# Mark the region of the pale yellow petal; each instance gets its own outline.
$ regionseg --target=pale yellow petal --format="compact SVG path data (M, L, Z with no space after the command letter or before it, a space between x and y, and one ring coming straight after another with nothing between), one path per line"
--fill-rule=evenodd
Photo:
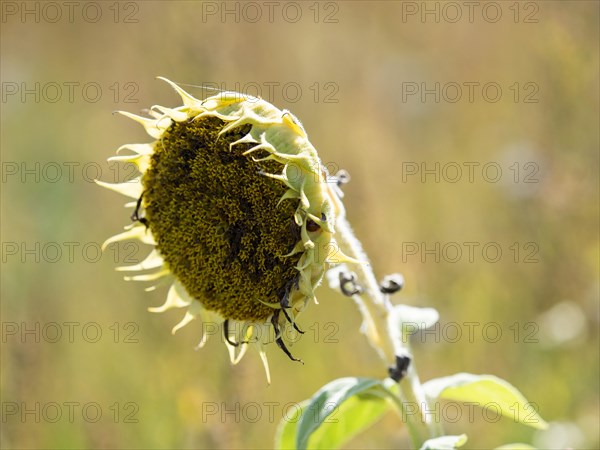
M230 144L230 151L235 145L242 144L248 144L257 143L257 141L252 137L253 136L249 133L245 135L245 136L238 140Z
M196 301L191 304L186 313L184 317L172 330L172 334L175 334L178 330L182 328L198 317L201 313L202 309L203 309L199 302Z
M200 104L200 100L195 98L180 87L175 83L163 77L157 77L157 78L166 82L179 94L185 106L191 107L196 106L196 107Z
M129 266L121 266L116 268L117 271L135 271L148 270L160 267L164 264L164 260L155 248L143 261L138 264Z
M177 122L181 122L188 119L188 113L174 109L169 108L158 105L154 105L151 109L153 111L158 111L160 114L165 115Z
M245 354L247 350L248 344L242 343L237 347L233 346L226 342L226 346L228 350L230 358L231 364L235 365L242 359Z
M154 281L171 273L168 269L164 269L154 273L149 274L145 274L130 276L126 276L123 278L127 281Z
M150 155L154 153L154 149L153 144L125 144L117 149L117 153L120 153L122 150L127 149L132 151L140 155Z
M118 111L116 112L135 121L142 125L150 136L156 139L158 139L163 133L170 124L164 122L159 119L142 117L125 111Z
M186 313L184 317L178 324L173 327L172 331L171 331L173 335L179 330L184 327L191 322L197 317L188 311L186 311Z
M132 155L123 155L115 156L108 158L108 161L114 161L126 163L131 163L135 164L138 169L141 173L145 173L148 168L150 164L150 160L151 156L149 155L143 155L136 154Z
M173 308L189 307L192 301L181 296L177 284L173 283L170 288L166 300L164 304L158 307L152 307L148 308L148 311L158 313L166 311Z
M101 186L109 189L131 198L138 199L141 195L143 191L143 187L140 178L136 178L131 180L127 182L114 184L105 182L98 180L94 180L97 184Z
M124 232L111 237L106 240L102 245L102 250L105 251L108 245L113 243L132 239L139 240L146 244L155 245L155 243L151 233L144 225L130 227Z
M260 345L259 354L264 368L267 381L270 386L271 383L271 379L270 370L266 353L262 347L262 344L257 344Z

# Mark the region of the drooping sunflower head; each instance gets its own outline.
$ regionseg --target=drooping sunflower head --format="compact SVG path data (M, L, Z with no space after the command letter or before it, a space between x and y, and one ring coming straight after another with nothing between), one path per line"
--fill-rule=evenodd
M127 271L154 271L125 278L150 282L163 277L172 283L164 305L150 310L159 312L174 307L188 307L184 319L174 328L174 332L195 318L223 324L224 337L234 364L242 357L249 343L256 343L269 378L268 367L263 345L269 341L268 329L272 326L276 343L292 358L282 338L282 330L289 325L297 329L295 319L311 299L316 301L314 292L328 264L342 262L345 258L335 243L335 215L342 207L325 170L301 123L289 112L280 110L264 100L233 92L223 92L203 100L196 99L172 82L165 80L179 93L184 105L173 109L157 106L151 107L149 119L121 112L142 124L155 141L148 144L133 144L120 147L133 153L109 159L136 163L141 175L133 181L119 184L98 183L132 198L132 223L126 227L126 231L107 240L105 246L113 242L133 238L154 246L154 251L139 265L118 268Z

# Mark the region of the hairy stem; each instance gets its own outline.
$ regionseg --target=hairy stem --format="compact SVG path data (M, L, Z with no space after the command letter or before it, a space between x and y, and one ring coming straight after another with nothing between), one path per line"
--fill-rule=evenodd
M348 267L357 273L359 282L364 290L364 296L353 295L363 317L363 330L371 344L383 361L387 369L395 365L398 351L402 350L404 354L411 354L406 339L401 340L405 342L397 342L398 333L391 332L388 325L388 316L392 307L387 296L382 293L361 244L355 236L342 210L336 221L336 232L337 240L341 250L347 255L361 262L359 263L347 263ZM412 354L411 361L405 378L399 382L399 392L396 404L401 408L414 448L418 449L427 439L439 436L441 431L424 412L429 409L417 372Z

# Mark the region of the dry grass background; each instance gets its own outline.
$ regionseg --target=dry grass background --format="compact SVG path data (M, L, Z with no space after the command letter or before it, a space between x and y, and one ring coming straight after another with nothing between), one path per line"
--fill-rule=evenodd
M227 88L258 82L265 97L302 120L323 161L348 170L353 177L346 189L347 211L380 276L400 270L408 282L396 302L432 306L441 311L442 327L425 345L416 344L416 360L423 380L464 370L506 377L539 406L543 418L564 423L553 443L565 438L575 448L598 448L598 2L536 2L538 23L513 22L512 2L498 2L504 15L498 23L402 18L402 2L337 2L317 5L322 14L337 8L337 23L314 22L314 3L300 3L303 18L294 24L276 14L273 23L203 17L201 2L148 1L135 3L137 23L113 23L114 2L99 3L103 16L96 24L75 13L73 23L4 14L1 25L2 80L4 95L17 84L98 82L104 92L96 103L85 100L77 88L72 103L65 93L55 102L9 94L1 102L2 185L2 323L42 327L52 322L82 324L75 329L74 343L65 335L56 343L2 333L2 407L97 402L104 415L97 423L82 419L77 408L73 423L65 415L54 424L43 418L3 415L1 446L6 448L263 448L271 446L276 424L285 406L309 397L324 383L340 376L384 376L370 347L359 333L360 317L349 300L325 288L320 289L320 306L311 306L301 320L309 333L292 349L307 365L294 364L275 348L270 353L273 383L267 387L258 358L252 355L231 369L224 347L214 338L200 353L192 350L200 333L198 323L170 336L169 328L179 320L180 312L154 315L144 309L163 302L165 290L143 293L143 285L124 282L114 270L114 253L87 262L81 249L117 232L127 220L122 198L83 179L102 167L102 179L113 182L115 175L104 161L121 144L149 140L137 126L110 113L119 108L135 112L155 104L174 106L178 100L169 87L153 78L159 74L181 83L224 83ZM480 89L473 101L426 103L413 96L403 103L403 83L499 82L504 96L495 104L482 99ZM479 170L473 183L402 179L406 163L498 162L504 171L500 183L486 183ZM502 418L497 424L464 418L446 428L451 433L468 432L468 449L534 439L539 445L550 445L528 428ZM404 254L407 243L497 242L504 256L496 264L485 261L477 250L472 264L465 255L456 263ZM404 430L394 415L350 443L348 448L402 448L409 443ZM65 175L52 184L52 171L38 181L6 172L22 165L75 164L73 183ZM53 264L20 251L14 256L12 244L51 249L47 243L57 242L65 254ZM444 340L442 330L452 322L480 324L471 343L464 334L458 342ZM509 165L533 161L539 168L536 184L514 183ZM537 264L515 263L509 247L515 242L538 244ZM261 406L262 418L254 423L249 409L236 420L235 414L202 416L211 405L241 410L254 402ZM297 83L304 94L295 102L286 101L280 88L268 98L265 83ZM535 83L537 103L515 102L509 87L515 83ZM83 324L97 322L104 335L96 344L80 336ZM503 338L494 344L480 334L485 323L499 323ZM139 406L136 423L123 423L126 402ZM123 343L126 323L138 325L137 343ZM133 81L139 90L132 96L138 103L124 103L125 83ZM337 103L324 103L325 83L335 83ZM536 329L537 344L525 342L525 333ZM127 2L117 5L121 13L135 11ZM110 327L116 322L121 331L118 344ZM111 408L117 402L121 416L115 422ZM109 87L118 82L118 102ZM319 100L309 88L319 82ZM522 332L514 342L514 322ZM66 248L77 245L71 261Z

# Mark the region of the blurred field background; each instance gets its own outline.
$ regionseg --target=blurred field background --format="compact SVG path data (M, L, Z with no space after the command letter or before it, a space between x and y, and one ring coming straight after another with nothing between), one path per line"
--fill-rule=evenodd
M144 293L144 284L125 282L113 268L130 256L138 262L146 250L131 255L125 244L97 258L97 245L129 222L124 198L90 183L96 175L111 183L128 175L105 162L121 144L150 141L139 126L110 112L120 109L136 112L155 104L177 106L179 99L156 75L189 84L217 83L227 88L261 86L263 97L299 116L324 162L349 171L353 179L345 189L349 217L379 276L401 271L408 283L393 302L436 307L442 315L438 333L416 336L415 357L422 380L462 371L497 374L517 386L553 427L543 434L507 419L486 423L477 409L474 421L465 416L446 427L449 434L468 433L466 448L488 448L511 442L531 442L542 448L599 448L598 290L599 6L594 1L499 3L503 15L495 24L483 18L479 2L472 23L463 4L462 18L451 24L455 12L441 9L439 23L431 16L409 15L402 2L299 3L302 17L293 24L296 8L281 15L286 2L278 3L271 23L264 3L259 21L251 9L221 19L220 8L236 9L236 3L154 2L99 3L81 15L86 2L76 4L71 22L65 5L57 22L51 9L22 18L20 7L36 8L35 2L4 2L1 29L2 270L1 445L6 448L269 448L285 406L309 397L326 382L342 376L384 377L379 361L359 331L360 317L352 302L324 286L319 289L320 305L310 305L300 322L308 333L291 349L306 365L294 364L272 345L269 353L273 382L267 386L259 359L252 351L233 369L219 337L211 339L204 350L194 352L202 324L196 322L173 337L170 331L184 313L150 314L145 307L162 304L167 290ZM350 443L347 448L406 448L409 439L398 418L392 414ZM408 174L409 163L447 166L446 179L454 176L448 163L458 163L465 171L456 183ZM439 257L407 251L412 243L431 247L457 242L464 253L455 263L451 247ZM449 88L437 103L433 96L407 95L408 83L433 87L436 81ZM492 161L503 169L500 182L485 181L480 167ZM497 243L504 253L497 263L486 261L480 250L487 243ZM498 82L503 94L496 103L483 98L481 85ZM50 403L76 402L72 421L65 406L54 424ZM103 91L96 102L93 86L85 97L79 86L96 82ZM103 416L93 423L94 406L82 416L82 405L98 404ZM453 92L447 82L462 85L463 97L452 104ZM474 182L469 182L464 162L476 163ZM464 242L479 242L471 263ZM498 324L502 334L496 343L494 329L482 330L489 323ZM479 83L470 102L464 83ZM57 100L49 83L57 83L64 89ZM469 322L477 323L472 340L466 334ZM72 100L64 83L76 83ZM451 324L458 324L463 336L456 339ZM41 414L21 414L37 404ZM37 89L39 94L22 95L21 88ZM90 341L98 328L103 334L96 344ZM76 323L70 343L67 321ZM532 183L522 182L537 167ZM524 261L535 248L534 263ZM98 7L103 16L92 24ZM55 339L55 322L63 336ZM198 97L208 92L189 88ZM513 164L521 170L515 182ZM64 171L56 180L56 164ZM24 166L38 175L21 173ZM255 421L256 403L262 416Z

